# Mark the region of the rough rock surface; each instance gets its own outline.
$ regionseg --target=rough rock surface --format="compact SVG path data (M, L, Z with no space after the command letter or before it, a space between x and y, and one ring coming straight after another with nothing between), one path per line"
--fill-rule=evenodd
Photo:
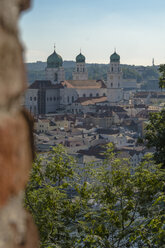
M0 248L34 248L39 246L37 230L30 215L24 210L22 201L24 189L27 182L32 161L32 129L28 120L22 110L20 103L22 94L26 87L26 79L23 61L23 49L19 39L18 22L20 13L30 7L30 0L0 0Z

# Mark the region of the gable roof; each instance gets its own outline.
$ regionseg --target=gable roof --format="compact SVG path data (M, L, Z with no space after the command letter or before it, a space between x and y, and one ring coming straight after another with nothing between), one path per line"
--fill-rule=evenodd
M84 98L86 97L82 97L78 98L75 102L76 103L80 103L84 106L90 105L94 105L98 103L105 102L107 101L107 97L95 97L91 98L93 97L89 98L91 97Z
M47 88L47 89L54 88L58 88L56 89L61 88L62 88L64 87L60 84L51 84L53 83L49 80L37 80L33 82L29 87L29 89L40 89Z
M122 112L127 113L127 112L123 107L119 106L108 106L104 105L102 106L98 106L96 110L97 111L101 112L102 111L112 111L116 113L118 113Z
M61 83L62 85L67 87L68 88L84 89L95 89L106 88L106 87L105 83L101 80L67 80L69 81L64 81Z

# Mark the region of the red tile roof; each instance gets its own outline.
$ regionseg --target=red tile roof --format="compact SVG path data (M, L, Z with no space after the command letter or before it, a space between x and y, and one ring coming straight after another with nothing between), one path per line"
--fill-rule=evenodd
M68 88L84 89L93 89L106 88L106 87L105 83L101 80L67 80L69 81L64 81L61 83L62 85L67 87Z
M80 103L85 106L88 105L93 105L99 103L106 102L107 101L107 97L105 96L103 97L92 97L94 98L90 97L92 98L88 97L89 98L82 97L78 98L75 102L76 103Z

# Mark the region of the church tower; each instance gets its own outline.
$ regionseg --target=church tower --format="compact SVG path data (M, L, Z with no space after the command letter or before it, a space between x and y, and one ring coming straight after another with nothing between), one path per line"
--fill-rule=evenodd
M65 74L64 69L62 65L63 65L63 61L61 56L56 53L55 49L54 48L54 52L49 56L47 60L46 75L46 79L52 81L53 84L57 84L60 83L60 82L65 80Z
M109 102L112 103L117 103L123 100L123 91L121 87L122 87L122 71L120 65L120 57L115 51L110 57L110 62L108 71L107 76L107 97Z
M85 56L81 54L81 51L80 53L76 58L76 66L72 74L73 80L88 80L88 72L85 65Z
M153 57L152 62L152 66L154 67L155 66L155 62Z

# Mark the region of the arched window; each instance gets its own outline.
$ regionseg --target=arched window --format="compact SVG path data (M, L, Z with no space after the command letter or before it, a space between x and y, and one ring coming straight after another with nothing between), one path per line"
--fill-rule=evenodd
M92 95L94 94L90 93L90 97L94 96Z
M86 94L83 94L83 97L86 97Z
M99 93L96 93L96 97L99 97Z
M118 87L120 87L120 83L118 83Z
M103 92L103 96L106 96L105 92L104 94Z
M54 79L55 82L58 81L58 74L56 73L55 72Z
M113 83L111 83L111 87L113 87Z
M74 96L72 96L72 102L74 102Z
M54 101L56 101L56 97L54 97Z

